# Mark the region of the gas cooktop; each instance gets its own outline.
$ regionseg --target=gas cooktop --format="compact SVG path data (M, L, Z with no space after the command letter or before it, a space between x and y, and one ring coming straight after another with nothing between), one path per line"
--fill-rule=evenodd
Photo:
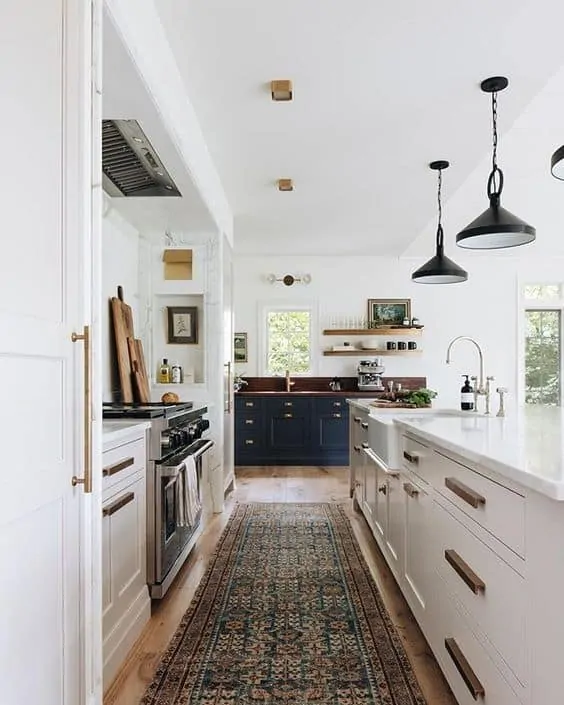
M193 406L193 402L165 403L161 402L139 403L103 402L103 418L109 419L114 418L149 418L166 417L179 412L190 410Z

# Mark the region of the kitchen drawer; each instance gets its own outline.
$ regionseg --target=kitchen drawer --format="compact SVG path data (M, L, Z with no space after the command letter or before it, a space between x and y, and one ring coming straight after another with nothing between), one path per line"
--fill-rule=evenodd
M451 596L445 593L440 605L440 625L436 625L433 648L438 661L459 705L473 705L478 702L482 705L516 705L525 699L525 691L521 689L518 695L499 670L490 656L486 647L474 634L462 616L458 611ZM438 593L444 592L440 588Z
M277 397L268 399L268 407L269 415L274 416L280 416L285 417L285 414L292 414L293 416L306 415L310 416L312 408L311 403L311 398L285 396Z
M323 397L314 399L315 409L315 413L318 415L329 415L338 414L343 418L348 418L349 413L349 409L345 399L338 397Z
M245 427L237 429L236 434L236 446L241 450L246 450L251 451L258 446L262 445L263 439L262 433L256 428L248 427L250 428Z
M401 441L401 461L404 468L409 471L413 472L430 484L433 484L433 473L432 469L433 455L433 451L429 448L421 443L407 436L403 435Z
M433 483L438 491L481 526L523 558L525 553L525 500L521 495L435 451L433 461Z
M240 411L236 413L235 423L237 432L247 429L251 430L260 428L262 425L262 415L255 412Z
M235 407L237 411L254 411L258 412L262 410L263 399L257 397L239 396L235 396Z
M451 592L463 606L470 617L493 645L522 684L527 682L525 627L526 600L524 579L443 507L436 502L436 535L432 545L436 551L433 561Z
M102 458L103 492L139 471L145 469L146 465L146 457L145 444L144 440L139 439L113 448L104 452Z

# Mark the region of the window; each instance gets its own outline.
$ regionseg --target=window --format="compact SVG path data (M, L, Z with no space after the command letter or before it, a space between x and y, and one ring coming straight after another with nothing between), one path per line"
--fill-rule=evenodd
M564 285L560 283L529 283L522 287L523 301L522 305L523 317L523 374L524 400L526 404L558 406L563 404L562 384L563 380L563 328L562 324L564 308Z
M311 338L312 322L311 309L278 309L268 308L266 312L266 375L284 375L287 369L292 374L311 374L312 370L311 351Z

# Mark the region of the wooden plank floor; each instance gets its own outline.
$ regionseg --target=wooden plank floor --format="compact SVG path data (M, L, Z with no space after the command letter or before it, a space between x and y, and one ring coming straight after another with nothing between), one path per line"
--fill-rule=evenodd
M206 567L208 560L236 502L297 502L301 501L338 502L344 506L351 520L358 541L392 618L405 645L406 649L429 705L457 705L430 650L371 535L364 518L353 510L349 495L347 468L299 467L250 467L237 469L237 489L226 498L226 512L213 516L207 523L203 535L165 598L154 604L152 618L121 671L104 697L104 705L138 705L147 685L151 680L161 654L168 644L189 604Z

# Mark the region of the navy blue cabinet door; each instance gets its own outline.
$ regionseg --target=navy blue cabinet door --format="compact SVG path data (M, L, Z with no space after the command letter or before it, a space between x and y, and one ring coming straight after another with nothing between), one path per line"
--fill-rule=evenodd
M323 450L348 450L348 417L342 415L331 414L318 416L316 420L317 422L318 446Z

